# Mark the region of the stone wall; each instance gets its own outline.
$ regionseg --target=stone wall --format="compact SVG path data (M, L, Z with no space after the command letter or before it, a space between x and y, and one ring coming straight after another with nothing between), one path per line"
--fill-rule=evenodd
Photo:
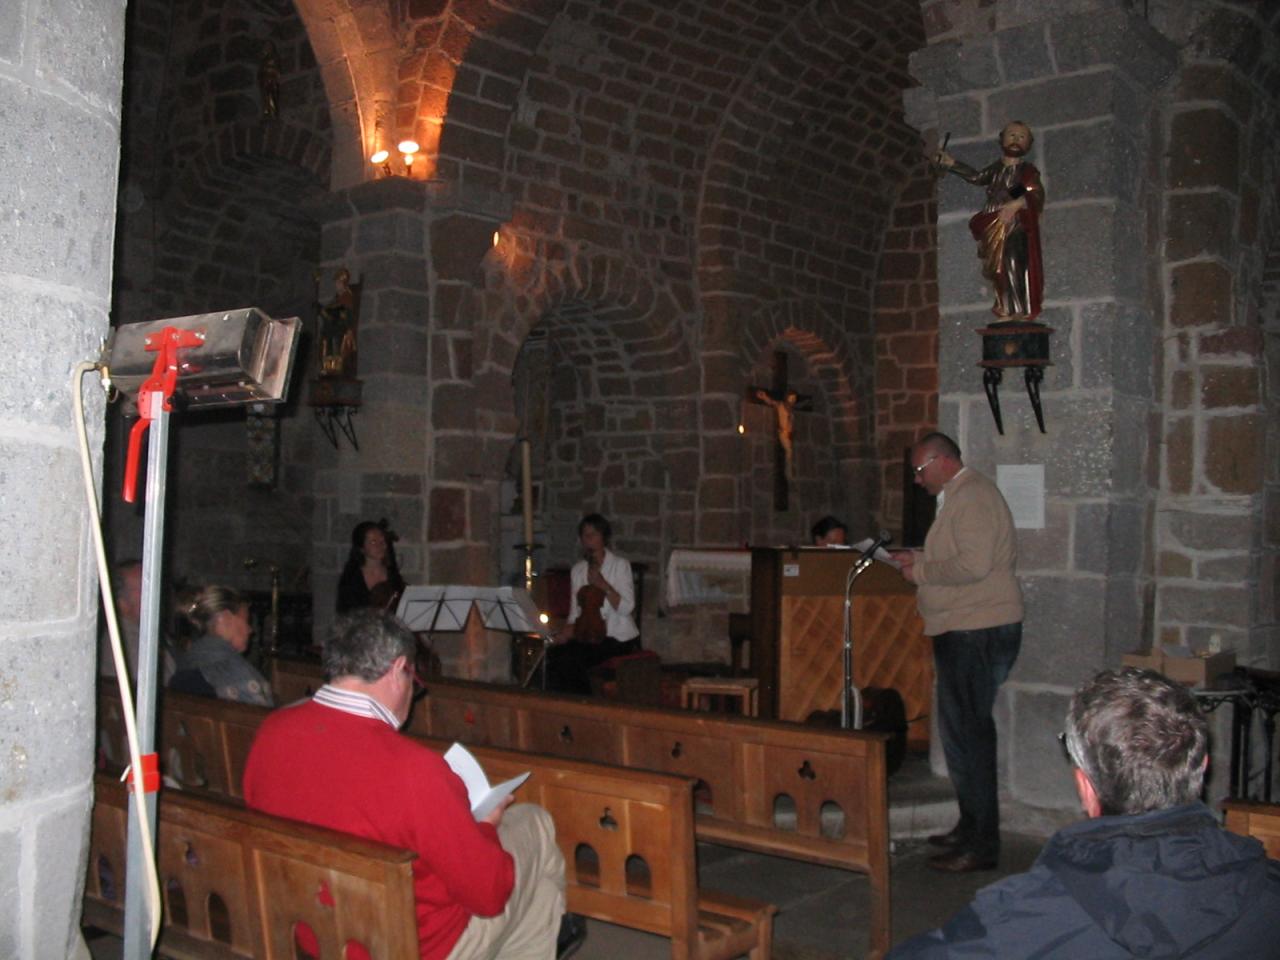
M0 220L0 329L8 370L0 406L0 447L4 459L0 527L7 549L1 575L6 586L5 622L0 631L0 931L0 955L24 959L87 956L78 929L92 797L96 584L68 384L69 371L76 361L96 358L99 339L107 332L124 39L124 3L108 0L75 4L16 1L0 8L0 118L6 131L0 153L8 187L6 209ZM94 460L102 444L102 397L92 376L85 387Z

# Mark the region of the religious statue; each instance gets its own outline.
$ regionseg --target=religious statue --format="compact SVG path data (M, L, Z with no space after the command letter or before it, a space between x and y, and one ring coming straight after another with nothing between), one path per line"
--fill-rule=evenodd
M781 399L776 399L767 390L755 389L755 398L759 403L772 407L777 417L777 438L783 452L785 476L789 482L795 479L793 449L794 421L793 413L801 399L795 390L788 390Z
M992 311L1000 321L1034 320L1041 311L1043 292L1043 273L1038 223L1045 201L1045 195L1038 169L1024 159L1034 141L1030 128L1022 121L1012 121L1000 132L1001 158L979 171L956 160L943 149L936 154L933 162L938 168L952 172L973 185L986 187L987 198L983 210L969 220L969 228L977 244L983 275L994 287L995 300Z
M343 267L335 275L335 296L327 305L319 305L320 376L351 379L356 376L357 351L356 338L360 284L352 284L349 270Z
M266 40L263 45L258 71L258 81L261 105L261 115L263 119L279 119L279 100L281 65L274 41Z

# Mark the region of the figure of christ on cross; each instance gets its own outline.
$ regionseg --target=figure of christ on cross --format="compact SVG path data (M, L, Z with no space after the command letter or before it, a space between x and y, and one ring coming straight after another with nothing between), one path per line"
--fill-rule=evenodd
M788 387L787 353L775 351L773 358L773 389L754 386L747 387L747 398L750 402L771 407L776 415L776 429L777 451L775 455L774 508L780 512L788 509L789 485L795 478L794 433L794 413L812 411L812 397L800 394Z

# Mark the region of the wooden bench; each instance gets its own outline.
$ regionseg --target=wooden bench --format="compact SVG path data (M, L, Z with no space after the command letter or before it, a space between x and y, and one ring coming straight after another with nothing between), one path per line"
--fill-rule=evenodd
M695 833L700 840L842 868L868 875L870 903L869 957L882 957L890 947L890 878L884 734L814 728L791 723L621 705L600 700L553 696L507 686L436 679L410 719L411 732L445 739L676 774L697 779ZM301 695L321 682L318 663L276 658L269 666L278 701Z
M183 960L319 957L409 958L418 954L412 869L413 853L371 841L262 814L219 799L167 789L158 803L157 857L163 901L162 955ZM96 779L83 922L118 934L123 933L128 794L122 784L102 775Z
M1280 804L1237 800L1226 800L1221 804L1226 816L1225 825L1229 831L1242 835L1251 836L1261 841L1269 858L1280 860Z
M518 794L519 800L541 804L551 815L566 864L566 897L568 910L605 921L670 937L673 957L721 960L746 954L754 960L769 960L774 906L698 889L691 780L685 777L633 771L611 766L485 747L471 749L494 783L528 770L533 774ZM270 711L266 708L169 693L164 700L160 753L163 768L179 757L180 769L164 773L188 789L239 798L241 777L255 730ZM99 712L105 742L124 744L118 696L111 685L100 686ZM443 753L451 741L419 737L429 747Z

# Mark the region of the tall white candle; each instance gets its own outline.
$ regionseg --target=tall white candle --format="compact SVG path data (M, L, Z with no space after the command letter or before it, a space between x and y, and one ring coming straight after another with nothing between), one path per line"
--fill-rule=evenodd
M524 530L524 541L526 548L533 543L534 531L534 523L532 491L531 444L527 438L521 441L522 465L522 499Z

